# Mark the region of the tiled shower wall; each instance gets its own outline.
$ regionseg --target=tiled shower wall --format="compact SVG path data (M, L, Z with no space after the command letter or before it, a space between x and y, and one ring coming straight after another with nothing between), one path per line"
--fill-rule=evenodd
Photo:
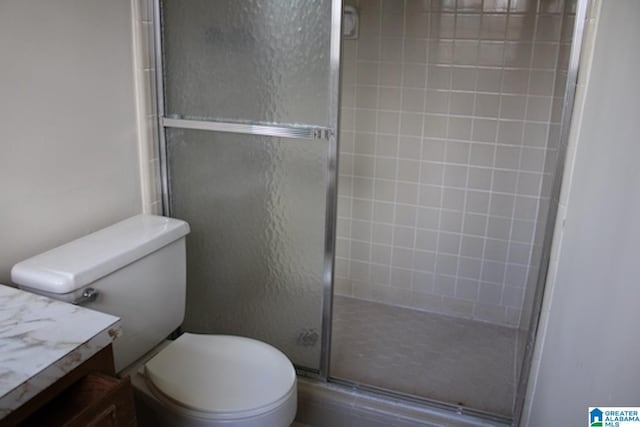
M360 0L353 3L360 12L360 34L357 40L344 40L343 51L338 230L335 286L339 294L517 327L521 318L533 251L556 80L558 60L570 34L570 25L563 25L563 1L483 0Z
M160 160L157 121L156 90L156 67L154 51L153 14L153 0L133 0L132 5L133 10L134 52L136 88L140 165L140 174L142 194L143 212L150 214L162 214L162 203L160 187Z

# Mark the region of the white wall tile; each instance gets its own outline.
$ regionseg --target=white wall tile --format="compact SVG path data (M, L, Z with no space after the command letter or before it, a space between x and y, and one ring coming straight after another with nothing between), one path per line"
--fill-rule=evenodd
M509 241L510 235L512 222L512 218L506 218L490 217L488 221L487 228L487 236L494 239L500 239L505 241Z
M463 232L464 234L474 236L483 236L485 235L488 218L486 215L468 213L464 215Z
M456 188L450 187L443 190L442 196L442 208L447 209L461 211L464 209L464 202L465 190L461 188Z
M465 208L468 212L477 213L487 213L488 211L490 196L488 192L486 192L467 190L466 197Z
M451 139L460 140L468 140L471 138L472 126L472 119L463 117L449 117L448 122L447 137Z
M500 262L505 263L508 250L508 244L506 240L487 239L485 242L484 255L487 260Z
M417 88L424 88L426 83L426 74L427 70L425 64L415 63L405 63L402 69L402 82L404 87Z
M391 203L379 202L375 201L377 202L373 202L373 219L377 222L390 223L393 221L395 204Z
M391 286L396 288L411 289L412 271L410 270L398 268L391 268L391 275L390 282ZM410 293L406 293L402 295L406 295L409 300L410 298ZM391 292L394 296L398 293L395 292Z
M459 233L462 229L463 216L462 212L446 211L447 212L442 212L440 216L439 229L443 231Z
M396 219L396 223L401 224L393 227L393 245L397 247L409 248L413 248L415 243L415 239L416 231L412 224L409 226L404 226Z
M486 40L504 40L507 20L505 15L501 14L485 14L482 18L482 23L480 35L480 38ZM485 5L492 4L488 1L485 1ZM492 3L497 6L498 6L498 3ZM498 8L502 8L501 4Z
M492 167L494 163L496 154L496 147L491 144L480 144L476 143L471 146L471 154L469 158L469 163L475 166L481 166Z
M467 180L467 168L464 166L460 166L451 164L446 166L445 167L445 171L443 184L448 187L452 187L465 188Z
M475 40L456 40L454 44L453 63L457 65L475 65L478 60L478 55L479 41Z
M496 284L481 282L479 286L478 301L484 304L492 304L496 305L500 304L501 300L501 295L502 287Z
M459 264L458 273L459 277L464 278L468 280L473 280L476 284L476 293L479 286L479 281L481 276L482 268L482 262L480 258L469 258L462 256L459 260Z
M401 107L403 111L419 113L424 112L425 106L425 91L417 88L411 88L402 90L402 100ZM407 123L403 123L403 134L419 136L422 129L418 125L410 128ZM421 116L411 118L412 122L422 120ZM402 117L406 120L406 116ZM407 86L405 79L405 86Z
M448 254L458 255L460 251L460 235L452 233L440 233L438 243L438 252Z
M418 208L417 217L417 227L435 230L439 227L440 210L435 208Z
M361 38L344 43L340 181L339 196L340 233L358 243L346 252L365 265L356 264L351 289L352 294L394 304L404 301L412 306L514 326L522 310L524 282L534 270L529 268L538 210L548 205L540 205L543 172L553 165L554 152L546 147L552 108L561 111L552 91L563 84L563 75L555 71L559 52L569 46L570 37L560 43L563 15L554 11L560 6L555 0L544 4L545 15L537 16L535 0L439 0L428 3L421 1L374 1L361 3Z
M436 251L437 247L437 232L433 230L424 230L418 229L416 233L415 248L426 251Z
M459 14L456 16L455 37L457 39L472 39L477 40L480 34L481 18L481 14Z
M393 227L388 224L377 223L373 223L373 231L372 242L380 244L391 245L393 240Z
M395 179L397 171L397 160L394 158L376 158L374 163L375 171L375 177L382 179L391 180Z
M435 252L428 251L416 250L414 254L414 269L424 272L433 272L435 269ZM433 275L426 275L430 280L433 280Z
M397 178L402 181L419 182L420 174L420 162L416 160L408 160L402 159L398 161L398 171ZM417 156L413 158L419 158Z
M478 263L478 275L473 277L479 278L479 273L481 266L480 262L480 258L482 257L484 245L484 238L480 237L473 236L467 235L463 235L461 246L461 255L466 257L470 257L477 258L476 262ZM463 265L461 259L461 266Z

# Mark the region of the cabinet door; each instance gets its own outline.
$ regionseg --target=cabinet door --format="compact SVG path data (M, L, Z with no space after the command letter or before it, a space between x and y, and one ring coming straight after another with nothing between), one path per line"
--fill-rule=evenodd
M68 392L69 406L77 408L83 408L66 423L63 427L126 427L135 426L135 411L132 387L129 378L119 379L95 373L84 378Z
M19 427L131 427L136 425L132 386L128 377L121 379L95 372L83 377L65 390L23 422Z
M116 406L113 404L108 407L108 408L94 416L88 417L91 418L83 421L87 427L117 427L118 425L117 410ZM78 425L76 422L73 426Z

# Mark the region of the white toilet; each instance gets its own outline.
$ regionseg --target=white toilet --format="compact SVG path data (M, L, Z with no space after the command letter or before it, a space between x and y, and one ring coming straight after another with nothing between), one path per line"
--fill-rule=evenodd
M172 342L164 340L181 325L185 315L186 271L185 237L190 231L187 222L159 216L138 215L49 251L16 264L11 273L13 282L23 289L115 315L122 319L124 334L114 342L114 356L117 372L131 373L133 385L144 404L144 411L152 416L154 425L189 427L289 427L295 418L297 403L296 378L294 367L284 354L268 344L244 337L184 333Z

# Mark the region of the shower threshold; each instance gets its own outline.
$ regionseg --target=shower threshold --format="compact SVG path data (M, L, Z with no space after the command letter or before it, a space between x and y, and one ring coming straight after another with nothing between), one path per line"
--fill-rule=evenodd
M504 427L511 426L511 420L482 414L475 414L455 411L448 407L440 405L436 402L426 402L374 390L368 388L333 380L326 382L315 379L298 377L298 410L294 426L333 427L418 427Z

